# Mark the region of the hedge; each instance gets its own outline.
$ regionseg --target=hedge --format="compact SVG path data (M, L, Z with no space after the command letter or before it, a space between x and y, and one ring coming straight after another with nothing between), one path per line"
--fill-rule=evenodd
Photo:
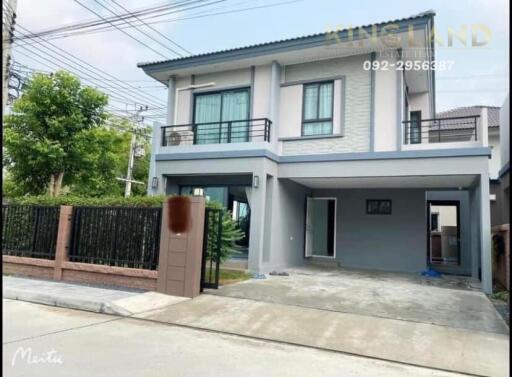
M166 197L165 195L147 196L142 196L120 197L116 196L108 197L89 197L65 195L54 197L44 195L40 196L25 196L7 199L7 204L41 206L58 206L62 205L79 206L110 207L148 207L152 208L161 206ZM205 205L210 208L223 208L222 204L214 201L210 201Z
M42 196L27 196L12 198L8 198L8 204L28 205L51 206L69 205L72 206L87 206L110 207L161 207L165 197L164 195L154 196L144 196L120 197L116 196L108 197L88 197L65 195L54 197L44 195Z

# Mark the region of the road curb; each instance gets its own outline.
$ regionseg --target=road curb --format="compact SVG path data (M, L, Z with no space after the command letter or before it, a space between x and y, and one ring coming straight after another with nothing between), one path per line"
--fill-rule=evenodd
M117 305L109 301L93 300L89 300L81 298L69 297L64 298L60 296L49 293L44 293L23 289L8 288L4 287L3 292L3 298L24 301L41 304L65 308L81 310L105 314L125 316L131 316L133 313L120 307Z

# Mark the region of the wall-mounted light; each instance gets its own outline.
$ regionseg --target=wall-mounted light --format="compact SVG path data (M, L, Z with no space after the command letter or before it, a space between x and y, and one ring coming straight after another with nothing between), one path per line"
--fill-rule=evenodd
M153 177L152 180L151 186L154 190L155 189L158 187L158 177Z
M258 188L259 186L259 176L255 175L253 177L253 186L254 188Z
M196 196L204 196L204 189L202 188L194 188L193 191L193 195Z

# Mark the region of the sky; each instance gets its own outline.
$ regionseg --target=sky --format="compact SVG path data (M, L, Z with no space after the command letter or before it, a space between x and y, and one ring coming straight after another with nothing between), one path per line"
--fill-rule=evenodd
M227 0L203 9L213 12L283 3L276 6L235 13L172 22L152 25L157 29L195 54L322 32L342 26L355 26L403 18L429 10L436 11L435 26L445 46L436 45L436 59L454 62L451 70L436 72L436 106L439 111L461 106L484 105L501 106L508 92L509 72L509 6L507 0L424 0L420 1L404 0L361 0L354 2L335 0ZM83 35L54 40L52 42L83 60L121 79L130 81L133 85L155 97L153 106L158 107L165 103L166 93L165 87L153 81L136 66L138 62L162 60L161 56L117 30L90 35ZM98 17L72 0L18 0L17 23L32 32ZM446 46L449 27L456 31L464 27L482 27L473 25L482 25L491 31L490 41L483 47L472 47L470 37L465 46L456 39L451 47ZM129 9L161 4L163 0L117 0L120 4ZM49 69L26 57L15 46L13 52L14 60L36 69ZM80 0L84 4L104 16L110 15L94 0ZM155 50L165 52L162 47L137 33L131 32ZM197 11L186 11L168 18L186 17Z

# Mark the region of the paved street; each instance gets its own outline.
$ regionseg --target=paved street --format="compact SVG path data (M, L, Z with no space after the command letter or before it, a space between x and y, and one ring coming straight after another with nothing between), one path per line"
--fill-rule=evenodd
M302 376L461 376L457 374L319 350L233 336L162 324L136 319L119 317L4 299L3 371L5 376L202 376Z

